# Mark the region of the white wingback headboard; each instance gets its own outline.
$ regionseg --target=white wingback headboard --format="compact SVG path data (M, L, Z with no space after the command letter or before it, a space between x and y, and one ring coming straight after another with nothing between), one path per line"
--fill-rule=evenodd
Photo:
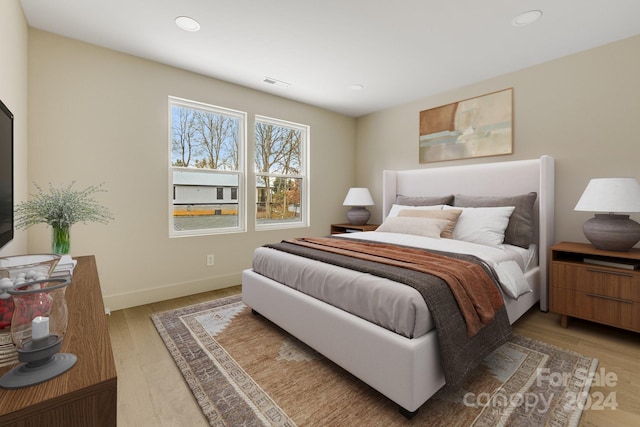
M475 196L511 196L535 191L538 195L534 206L534 241L538 245L541 285L540 309L544 311L548 310L547 272L549 247L554 244L554 158L544 155L538 159L434 168L397 171L384 170L383 175L383 186L382 217L386 218L397 195L412 196L445 196L451 194L461 194Z

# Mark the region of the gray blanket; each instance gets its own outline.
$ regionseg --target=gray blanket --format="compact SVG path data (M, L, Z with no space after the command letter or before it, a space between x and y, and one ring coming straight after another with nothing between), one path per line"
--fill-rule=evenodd
M489 353L511 338L511 329L505 307L501 307L497 312L495 319L485 326L473 337L467 338L466 325L454 297L445 281L437 277L407 269L364 260L304 247L289 243L282 242L264 246L304 257L386 278L412 287L419 291L425 300L435 323L447 388L458 388L470 374ZM479 263L493 279L497 280L494 271L475 256L431 251L440 254Z

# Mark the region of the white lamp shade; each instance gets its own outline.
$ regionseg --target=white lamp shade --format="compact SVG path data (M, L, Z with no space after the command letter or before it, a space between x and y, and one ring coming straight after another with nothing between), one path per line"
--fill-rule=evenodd
M370 193L367 188L350 188L344 200L343 205L346 206L373 206L374 202Z
M601 178L597 179L592 179L587 186L575 207L574 210L578 211L601 212L640 212L640 185L636 178Z

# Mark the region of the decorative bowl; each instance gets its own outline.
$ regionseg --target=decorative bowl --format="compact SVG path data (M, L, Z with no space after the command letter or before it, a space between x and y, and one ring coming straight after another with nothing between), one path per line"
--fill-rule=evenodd
M48 279L55 268L60 259L60 255L54 254L36 254L32 255L23 255L4 257L0 258L0 333L9 332L14 309L13 299L6 290L18 285L28 286L29 282L39 280Z

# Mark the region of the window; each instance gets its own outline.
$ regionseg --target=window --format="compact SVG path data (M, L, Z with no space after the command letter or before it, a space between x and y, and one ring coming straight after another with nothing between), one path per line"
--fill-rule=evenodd
M246 142L245 132L246 114L240 112L182 99L169 97L170 189L170 228L170 237L174 237L244 231L246 228L244 200L237 196L245 194L243 187L245 181L243 155Z
M256 229L263 229L307 226L309 222L308 207L308 150L309 130L308 126L291 123L265 117L257 116L255 124L255 168L256 178Z

